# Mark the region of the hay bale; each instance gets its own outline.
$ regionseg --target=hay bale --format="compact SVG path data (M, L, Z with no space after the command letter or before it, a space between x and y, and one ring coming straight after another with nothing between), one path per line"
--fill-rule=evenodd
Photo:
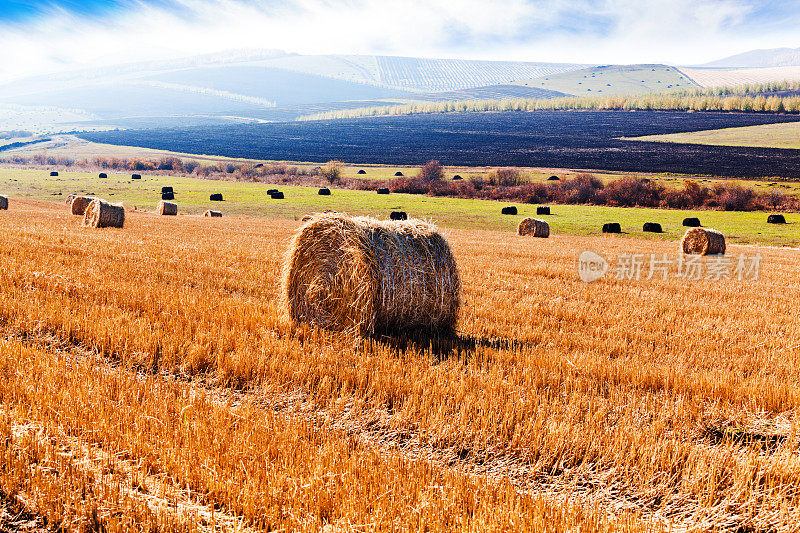
M174 203L162 200L158 203L157 212L159 215L170 216L176 216L178 213L178 207L176 203Z
M88 196L74 196L71 205L71 215L79 215L83 216L91 203L96 198Z
M396 177L401 177L405 175L401 172L401 171L397 171L394 175Z
M99 173L98 177L101 179L105 179L108 178L107 174L105 173Z
M685 227L701 227L701 224L699 218L693 217L686 217L688 218L684 218L682 225Z
M361 169L356 173L359 175L365 175L366 173L366 171L362 169Z
M463 177L459 175L456 175L451 179L455 181L463 180Z
M7 197L3 196L0 196L0 210L8 210L8 201Z
M554 175L547 178L547 181L560 181L560 178L557 176Z
M386 195L390 194L390 190L387 188L380 188L378 189L377 190L377 194Z
M284 199L284 193L279 191L276 191L270 195L272 199L276 200L280 200Z
M767 223L772 224L786 224L786 221L784 215L780 214L772 214L768 216Z
M222 213L219 211L212 210L209 210L205 211L203 216L206 217L213 217L215 218L222 217Z
M548 238L550 234L549 224L543 220L529 217L521 221L518 227L518 234L521 236L530 236L542 238Z
M501 214L504 215L517 215L518 213L516 206L506 206L508 207L503 207L501 210Z
M134 180L141 180L142 178L143 177L139 174L132 174L131 178Z
M271 196L271 195L280 192L276 189L269 189L268 191L267 189L267 194Z
M662 226L658 223L646 222L648 223L644 223L643 228L643 232L663 233Z
M174 200L175 196L173 192L162 192L161 197L162 201L163 200L169 201Z
M621 233L621 225L618 223L607 223L603 225L602 230L603 233L614 233L616 234Z
M539 215L551 215L550 207L548 206L539 206L538 205L536 214Z
M697 228L688 229L681 241L681 248L685 254L696 255L715 255L724 254L726 250L726 244L724 236L721 232L708 228Z
M210 201L220 202L224 201L224 196L220 193L215 193L210 195Z
M320 188L318 191L318 195L325 196L330 196L331 194L331 192L329 188Z
M50 174L51 177L55 177L59 176L59 173L56 171L51 171Z
M125 208L120 204L112 204L95 197L87 207L84 214L83 225L88 227L99 228L111 227L118 228L122 228L125 220Z
M264 164L263 163L259 163L257 164L256 164L254 168L263 168L264 166Z
M173 187L169 186L163 186L161 190L162 195L165 194L170 194L174 193Z
M353 218L335 213L316 215L298 230L290 245L283 270L283 296L291 320L296 323L308 323L323 328L365 335L423 329L441 332L452 331L456 323L460 302L460 283L457 265L447 242L435 226L418 220L399 222L381 221L366 217Z
M392 211L390 214L390 220L401 221L407 220L408 216L406 212L400 211Z

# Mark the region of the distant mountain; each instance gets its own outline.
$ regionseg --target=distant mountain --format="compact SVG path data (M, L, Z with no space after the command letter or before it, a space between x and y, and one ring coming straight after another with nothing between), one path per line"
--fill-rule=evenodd
M707 68L760 68L773 67L800 66L800 48L795 49L787 48L771 49L755 50L735 55L705 64L700 66Z

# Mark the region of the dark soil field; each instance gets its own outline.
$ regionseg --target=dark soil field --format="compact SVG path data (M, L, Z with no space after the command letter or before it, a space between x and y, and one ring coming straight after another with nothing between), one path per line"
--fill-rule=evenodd
M334 159L361 164L418 165L435 158L446 165L481 166L521 166L647 172L664 172L739 177L777 176L787 178L800 178L800 150L709 146L620 140L620 138L800 121L796 116L722 113L541 111L530 113L460 113L371 118L334 121L300 122L150 130L132 130L81 134L83 138L97 142L203 154L256 159L322 162Z

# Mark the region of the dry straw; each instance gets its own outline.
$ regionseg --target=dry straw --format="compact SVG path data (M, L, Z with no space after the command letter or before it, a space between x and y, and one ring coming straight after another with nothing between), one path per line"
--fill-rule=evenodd
M290 317L296 323L308 323L324 328L367 335L383 332L389 333L415 329L425 329L433 331L450 331L455 327L460 301L460 284L457 265L447 242L435 226L419 220L397 221L382 221L366 217L351 218L343 214L329 213L315 215L299 229L291 242L284 265L283 280L284 297Z
M685 254L698 255L713 255L724 254L726 250L726 245L724 235L720 232L716 230L708 228L693 228L688 230L684 235L681 242L681 248Z
M158 205L157 211L159 215L165 215L174 216L178 214L178 208L177 204L170 202L165 201L161 200Z
M8 201L7 197L3 196L0 196L0 210L7 210L8 208Z
M109 227L122 228L125 220L125 212L124 207L120 204L111 204L103 200L95 198L91 202L86 209L84 215L83 224L89 227L100 228Z
M86 210L90 204L95 198L87 196L76 196L72 198L71 207L71 213L74 215L84 215Z
M222 213L220 211L210 210L206 210L204 214L205 217L222 217Z
M518 234L522 236L530 236L544 238L548 238L550 234L549 224L543 220L530 217L521 220L518 226Z

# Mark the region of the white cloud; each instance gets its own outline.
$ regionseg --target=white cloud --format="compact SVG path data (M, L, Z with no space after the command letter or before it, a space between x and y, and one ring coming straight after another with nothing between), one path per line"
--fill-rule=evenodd
M381 54L606 63L645 62L698 63L754 48L800 45L791 41L794 26L743 39L737 29L746 23L754 4L739 0L509 0L491 3L483 0L293 0L289 2L247 2L240 0L180 0L180 10L170 10L140 2L131 9L103 19L82 17L56 10L34 21L0 28L0 49L13 51L0 60L0 81L48 71L202 54L238 48L271 48L303 53Z

